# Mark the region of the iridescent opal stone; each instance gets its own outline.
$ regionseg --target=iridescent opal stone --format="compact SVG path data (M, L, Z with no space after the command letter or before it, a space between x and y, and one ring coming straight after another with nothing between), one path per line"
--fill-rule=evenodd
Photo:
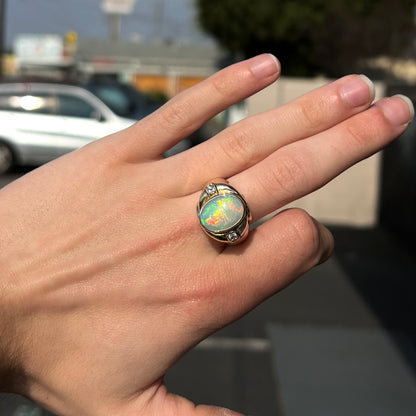
M200 222L207 230L215 233L219 233L232 228L240 222L244 215L244 206L242 201L236 195L219 195L209 200L202 208L200 215Z

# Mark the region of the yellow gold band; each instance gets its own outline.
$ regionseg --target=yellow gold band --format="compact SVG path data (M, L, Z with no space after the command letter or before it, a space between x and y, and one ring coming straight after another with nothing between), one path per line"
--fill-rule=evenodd
M214 179L207 184L203 189L197 207L197 214L202 228L207 235L218 241L229 244L237 244L243 241L247 237L249 230L249 224L251 220L251 216L249 208L243 196L224 179Z

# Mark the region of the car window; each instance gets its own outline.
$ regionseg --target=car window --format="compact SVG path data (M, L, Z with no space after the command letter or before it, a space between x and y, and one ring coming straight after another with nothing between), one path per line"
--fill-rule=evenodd
M0 110L7 111L13 111L33 113L48 114L54 113L56 108L56 100L51 96L46 94L28 93L15 93L0 93Z
M121 91L117 88L110 85L98 85L91 88L92 92L96 95L108 106L118 115L123 116L127 116L129 113L129 105L130 105L128 97Z
M57 94L58 103L57 114L63 116L77 117L86 118L97 118L100 112L93 106L82 98L73 96L68 94Z

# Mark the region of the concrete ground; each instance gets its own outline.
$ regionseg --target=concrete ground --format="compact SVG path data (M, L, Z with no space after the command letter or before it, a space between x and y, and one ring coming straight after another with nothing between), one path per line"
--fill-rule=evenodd
M366 415L383 415L379 407L386 402L385 398L394 390L395 396L391 394L391 416L416 415L416 290L416 262L409 247L403 247L394 237L379 229L359 229L335 227L336 250L334 256L326 263L312 270L302 278L239 321L223 330L214 337L219 343L211 342L210 348L202 347L193 351L176 366L167 377L168 386L174 391L183 394L199 403L214 403L240 411L245 414L261 416L276 415L295 416L360 414L359 409L369 410ZM362 368L369 356L372 362L367 379L363 380ZM341 385L350 390L334 395L334 385ZM333 402L332 407L324 406L332 396L339 399L338 404ZM313 381L293 383L294 378L303 381L310 377L309 371L313 371ZM300 364L302 357L307 357L311 363L308 368ZM344 371L356 361L357 371ZM309 395L312 388L317 400L311 402ZM336 354L331 359L329 346L334 346ZM345 345L344 350L336 350L338 344ZM240 343L232 344L229 339L239 339ZM384 378L390 379L389 383L379 383ZM350 405L345 409L346 397ZM351 391L351 386L356 386L355 391ZM372 392L366 395L365 389Z
M336 252L328 262L312 270L284 291L273 297L239 321L222 330L189 353L167 374L166 383L171 391L185 396L198 403L222 405L252 416L354 415L405 416L416 414L416 260L412 254L413 247L405 246L384 230L332 227L336 242ZM0 416L43 416L51 414L16 396L0 395Z

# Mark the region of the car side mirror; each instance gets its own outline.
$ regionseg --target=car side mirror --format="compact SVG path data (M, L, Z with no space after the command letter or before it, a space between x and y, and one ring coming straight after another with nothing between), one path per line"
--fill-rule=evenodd
M106 121L105 120L105 118L101 112L97 110L94 110L91 114L91 116L89 116L97 121L102 122Z

